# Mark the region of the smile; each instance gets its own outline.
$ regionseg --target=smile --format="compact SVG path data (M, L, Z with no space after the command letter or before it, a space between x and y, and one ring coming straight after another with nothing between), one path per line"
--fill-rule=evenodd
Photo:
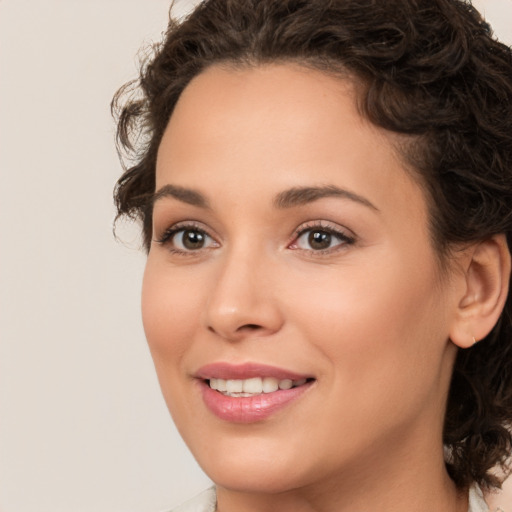
M305 377L299 380L285 379L279 380L273 377L254 377L246 379L220 379L213 378L208 381L210 388L220 392L225 396L236 397L246 397L258 395L265 393L272 393L281 390L288 390L305 384L307 380Z
M263 421L280 411L297 400L317 381L313 377L270 366L252 363L237 365L226 363L214 363L203 367L196 374L200 388L203 402L208 410L221 420L233 423L251 423Z

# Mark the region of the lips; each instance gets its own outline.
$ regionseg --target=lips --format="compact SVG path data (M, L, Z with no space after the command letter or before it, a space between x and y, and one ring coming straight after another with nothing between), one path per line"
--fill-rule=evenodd
M278 380L290 379L291 380L300 380L304 378L308 378L313 376L298 373L272 366L254 363L248 363L239 365L235 365L228 363L220 362L206 365L200 368L197 372L197 377L204 379L218 378L227 380L230 379L246 379L254 377L272 377Z
M304 392L310 388L315 379L310 376L300 374L276 367L251 363L240 365L233 365L226 363L215 363L204 366L197 372L203 400L207 408L216 416L222 420L237 423L249 423L262 421L289 405L302 396Z

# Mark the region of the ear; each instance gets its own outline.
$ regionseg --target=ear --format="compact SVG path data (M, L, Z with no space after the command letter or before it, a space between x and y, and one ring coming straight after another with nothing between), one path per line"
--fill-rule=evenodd
M465 266L461 277L464 281L463 292L458 298L458 303L455 317L450 330L450 338L454 344L462 348L467 348L487 336L498 320L502 312L507 298L511 271L511 257L505 235L499 234L468 248Z

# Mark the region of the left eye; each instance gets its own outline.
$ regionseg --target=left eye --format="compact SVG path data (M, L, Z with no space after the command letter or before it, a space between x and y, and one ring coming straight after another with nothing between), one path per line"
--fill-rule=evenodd
M309 229L302 232L297 238L295 244L297 248L316 251L326 250L350 241L346 237L340 234L337 234L331 231L317 228L318 229Z
M202 230L191 228L175 230L171 238L171 241L174 248L180 251L192 251L202 249L211 246L214 242L212 238Z

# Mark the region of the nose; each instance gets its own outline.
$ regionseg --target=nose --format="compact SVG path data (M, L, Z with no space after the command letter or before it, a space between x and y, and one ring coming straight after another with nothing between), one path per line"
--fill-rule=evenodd
M210 287L210 291L204 311L204 324L209 331L228 341L240 341L247 338L264 337L269 336L280 330L283 324L283 317L279 304L274 271L269 263L260 258L254 257L247 257L239 253L234 252L218 262Z

